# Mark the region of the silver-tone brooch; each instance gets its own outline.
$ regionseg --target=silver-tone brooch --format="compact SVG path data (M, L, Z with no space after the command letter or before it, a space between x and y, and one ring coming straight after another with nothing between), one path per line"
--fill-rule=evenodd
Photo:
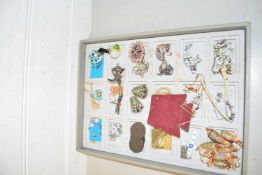
M184 48L184 57L183 55L184 64L188 67L189 67L192 74L195 74L197 70L197 64L201 62L201 59L199 55L197 54L196 56L192 56L190 53L190 49L192 48L193 44L191 43L187 44L186 44Z

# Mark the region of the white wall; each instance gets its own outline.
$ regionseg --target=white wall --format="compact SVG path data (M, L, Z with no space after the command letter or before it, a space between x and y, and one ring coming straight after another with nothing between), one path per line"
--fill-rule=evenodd
M262 174L262 169L261 165L262 159L262 139L261 135L262 131L261 127L262 119L261 115L262 113L261 103L262 93L262 68L261 70L262 60L262 4L261 0L185 0L131 0L127 1L119 0L93 0L92 31L91 37L99 37L150 31L165 29L189 27L202 26L216 24L222 24L240 22L251 22L251 60L250 105L250 115L245 116L249 118L248 157L248 165L247 174L258 175ZM91 174L101 175L106 174L149 174L161 174L161 173L153 171L122 164L94 158L88 158L88 169ZM97 171L97 166L101 167Z
M0 174L3 175L69 175L87 175L87 170L86 157L75 151L76 101L76 86L77 70L78 48L79 40L85 38L89 37L91 26L91 4L89 0L0 0L0 114Z

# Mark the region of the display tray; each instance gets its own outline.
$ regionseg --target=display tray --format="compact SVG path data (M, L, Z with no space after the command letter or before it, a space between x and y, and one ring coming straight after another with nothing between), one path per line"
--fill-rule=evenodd
M236 26L235 28L211 29L173 32L144 34L86 41L80 43L78 95L78 125L77 144L78 150L84 153L135 165L157 169L170 172L196 174L241 174L243 169L244 131L245 114L246 44L245 27Z

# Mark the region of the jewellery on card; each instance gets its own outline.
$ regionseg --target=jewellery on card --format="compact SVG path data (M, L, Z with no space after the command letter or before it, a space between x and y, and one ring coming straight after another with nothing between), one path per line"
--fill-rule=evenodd
M195 57L190 54L190 49L192 48L193 44L191 43L187 44L186 44L184 48L184 62L187 67L189 67L192 74L196 74L195 73L197 70L197 64L201 62L201 60L199 56L200 55L196 55Z
M112 73L114 77L113 79L108 79L108 81L113 82L117 82L118 85L121 90L119 93L119 95L117 101L118 102L115 102L116 105L115 112L118 116L120 112L120 110L121 102L123 97L123 93L122 89L123 89L121 85L122 80L120 79L122 79L122 75L125 69L121 67L118 65L112 68Z
M90 96L91 100L91 105L93 109L97 109L100 108L100 104L96 101L98 101L102 100L102 96L103 92L102 90L98 89L94 91L93 88L93 84L90 84L90 91L85 89L86 93L87 91Z
M227 39L224 39L217 41L215 45L214 46L214 63L212 67L212 71L214 74L221 73L223 66L225 67L227 75L228 74L232 74L232 70L233 62L232 56L234 49L233 49L231 41L225 40Z
M96 118L90 118L89 129L89 141L93 142L91 143L101 142L102 138L102 119Z
M141 112L142 111L144 107L143 105L138 98L145 99L147 96L148 90L146 86L147 85L141 85L134 87L132 90L132 92L134 96L130 97L130 105L132 112L137 113Z
M139 85L141 86L137 86L132 89L132 92L134 96L144 99L147 97L148 90L146 86L147 85Z
M195 143L197 135L198 134L196 130L193 130L192 137L191 136L191 141L189 143L185 142L182 143L181 150L181 155L180 155L182 159L191 159L193 149L196 147Z
M109 131L109 137L110 141L116 141L118 137L120 137L122 133L122 124L118 122L110 122L109 127L110 128Z
M99 68L103 60L104 59L103 54L102 54L95 50L93 50L89 56L89 60L91 64L92 67L96 69Z
M156 57L160 62L161 60L161 63L159 67L159 73L156 75L172 75L174 70L174 68L169 64L168 63L166 60L166 55L169 56L173 55L172 54L171 49L171 45L169 44L159 44L158 46L157 44L155 55L156 53Z
M130 96L130 105L132 112L137 113L141 112L142 111L144 107L142 103L140 101L136 96L132 96L131 98Z
M130 49L129 54L129 59L132 60L130 61L136 65L132 68L132 73L141 77L144 77L144 75L149 69L149 63L145 61L144 56L145 58L145 50L144 46L140 41L133 43Z

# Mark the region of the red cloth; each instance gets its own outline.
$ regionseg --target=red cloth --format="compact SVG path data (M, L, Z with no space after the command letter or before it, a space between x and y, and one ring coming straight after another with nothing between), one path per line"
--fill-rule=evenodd
M147 122L150 125L161 130L166 132L171 135L173 135L177 137L180 137L180 128L186 131L190 130L189 129L190 121L191 120L192 104L184 104L186 98L186 94L171 94L169 95L152 95L151 99L151 103L149 116ZM183 104L186 109L182 107Z
M192 116L192 112L193 104L191 103L187 103L189 104L184 104L181 106L180 117L180 122L178 126L179 127L185 131L187 132L189 131L190 123Z

